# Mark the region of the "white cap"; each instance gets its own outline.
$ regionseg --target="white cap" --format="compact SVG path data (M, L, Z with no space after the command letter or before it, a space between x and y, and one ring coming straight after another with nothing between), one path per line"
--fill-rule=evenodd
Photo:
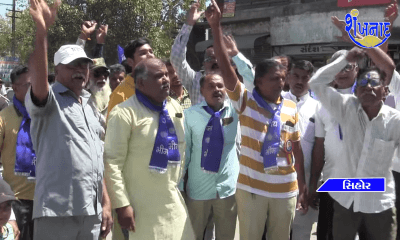
M55 53L54 58L54 63L56 67L59 63L64 64L68 64L73 61L77 59L83 58L92 61L90 58L88 58L83 48L77 45L64 45L60 47L60 49Z

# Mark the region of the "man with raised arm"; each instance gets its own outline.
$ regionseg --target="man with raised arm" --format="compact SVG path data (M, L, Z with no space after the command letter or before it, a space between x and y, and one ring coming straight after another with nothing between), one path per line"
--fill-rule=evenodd
M284 83L284 67L274 60L263 60L255 69L255 89L251 93L239 81L232 67L224 44L220 22L221 14L215 0L205 14L213 32L215 50L218 63L220 67L227 91L234 107L239 112L242 138L242 146L240 160L240 170L236 195L241 239L261 239L266 225L268 230L267 234L269 240L288 239L296 208L297 196L299 192L298 207L307 212L307 207L305 195L307 191L304 174L303 154L301 149L298 114L295 103L280 96Z
M36 151L37 160L36 167L36 186L34 198L33 216L34 222L34 239L90 239L97 240L99 236L106 237L112 226L111 209L110 202L103 179L103 154L100 136L101 127L88 103L90 94L83 89L88 80L89 68L92 62L78 45L64 45L56 52L54 59L56 78L56 83L50 88L48 83L47 36L48 30L53 24L55 20L60 1L56 1L53 7L49 7L45 1L35 0L30 0L30 13L36 25L36 33L35 48L30 60L30 67L31 86L25 98L25 105L31 118L31 134L33 147Z
M188 91L193 106L203 101L204 99L200 92L200 80L203 75L202 71L196 72L191 68L186 60L186 46L188 42L191 31L197 21L204 12L199 11L200 3L196 2L191 6L187 20L176 38L171 51L171 57L170 55L171 62L183 84ZM253 67L250 61L243 56L239 51L234 40L229 35L224 37L225 44L229 46L228 51L229 51L229 55L236 66L239 74L243 77L243 82L249 87L253 87L254 75ZM220 67L216 57L214 46L209 46L205 52L203 63L205 74L216 70Z
M345 55L341 56L331 63L318 70L310 82L311 89L315 92L322 105L341 126L343 145L343 158L336 158L330 178L371 178L382 177L386 178L385 192L329 192L334 200L333 239L354 239L357 233L367 239L395 239L396 227L394 201L395 197L394 190L394 183L391 169L394 153L400 142L400 112L384 105L382 100L385 94L385 73L377 67L367 68L359 71L355 86L355 95L341 94L328 85L331 81L332 77L338 73L350 62L354 62L363 57L366 52L371 59L380 59L380 63L386 63L386 68L390 68L393 74L394 63L380 48L362 49L355 47Z

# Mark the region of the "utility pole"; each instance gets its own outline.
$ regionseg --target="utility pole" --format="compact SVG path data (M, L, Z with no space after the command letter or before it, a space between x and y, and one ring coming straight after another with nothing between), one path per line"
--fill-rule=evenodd
M11 17L12 19L12 57L15 57L15 50L16 46L15 31L16 30L15 23L15 19L18 18L15 13L18 12L22 12L20 11L16 11L16 0L13 0L13 4L8 4L0 3L0 5L5 5L12 6L12 10L8 9L6 10L11 11L12 11L12 15L10 16L7 15L7 17Z

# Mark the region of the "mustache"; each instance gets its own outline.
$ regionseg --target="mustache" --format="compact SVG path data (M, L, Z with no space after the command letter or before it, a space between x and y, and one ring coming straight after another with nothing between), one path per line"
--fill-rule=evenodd
M86 76L82 73L76 73L72 75L73 80L75 78L79 78L86 79Z
M170 84L168 83L164 84L161 86L162 89L167 88L171 87L170 86Z
M223 97L222 92L217 91L219 92L214 92L213 95L215 97L222 97L222 95Z

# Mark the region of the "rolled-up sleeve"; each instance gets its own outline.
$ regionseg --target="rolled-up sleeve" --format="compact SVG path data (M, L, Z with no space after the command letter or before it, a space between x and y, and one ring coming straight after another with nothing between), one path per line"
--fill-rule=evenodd
M25 97L25 105L28 113L31 117L40 115L45 116L42 114L48 114L53 110L56 108L56 99L53 91L50 87L46 102L42 105L39 106L35 104L34 97L31 88L29 88Z
M123 175L123 171L127 156L129 143L131 136L133 119L128 110L116 106L110 113L108 120L107 131L105 139L105 152L104 156L105 176L105 180L106 184L113 208L121 208L130 205L129 197Z
M238 54L232 58L232 59L236 65L239 73L243 78L243 82L245 86L248 91L252 91L254 87L254 80L255 72L254 72L252 63L241 53L239 51L239 54Z

